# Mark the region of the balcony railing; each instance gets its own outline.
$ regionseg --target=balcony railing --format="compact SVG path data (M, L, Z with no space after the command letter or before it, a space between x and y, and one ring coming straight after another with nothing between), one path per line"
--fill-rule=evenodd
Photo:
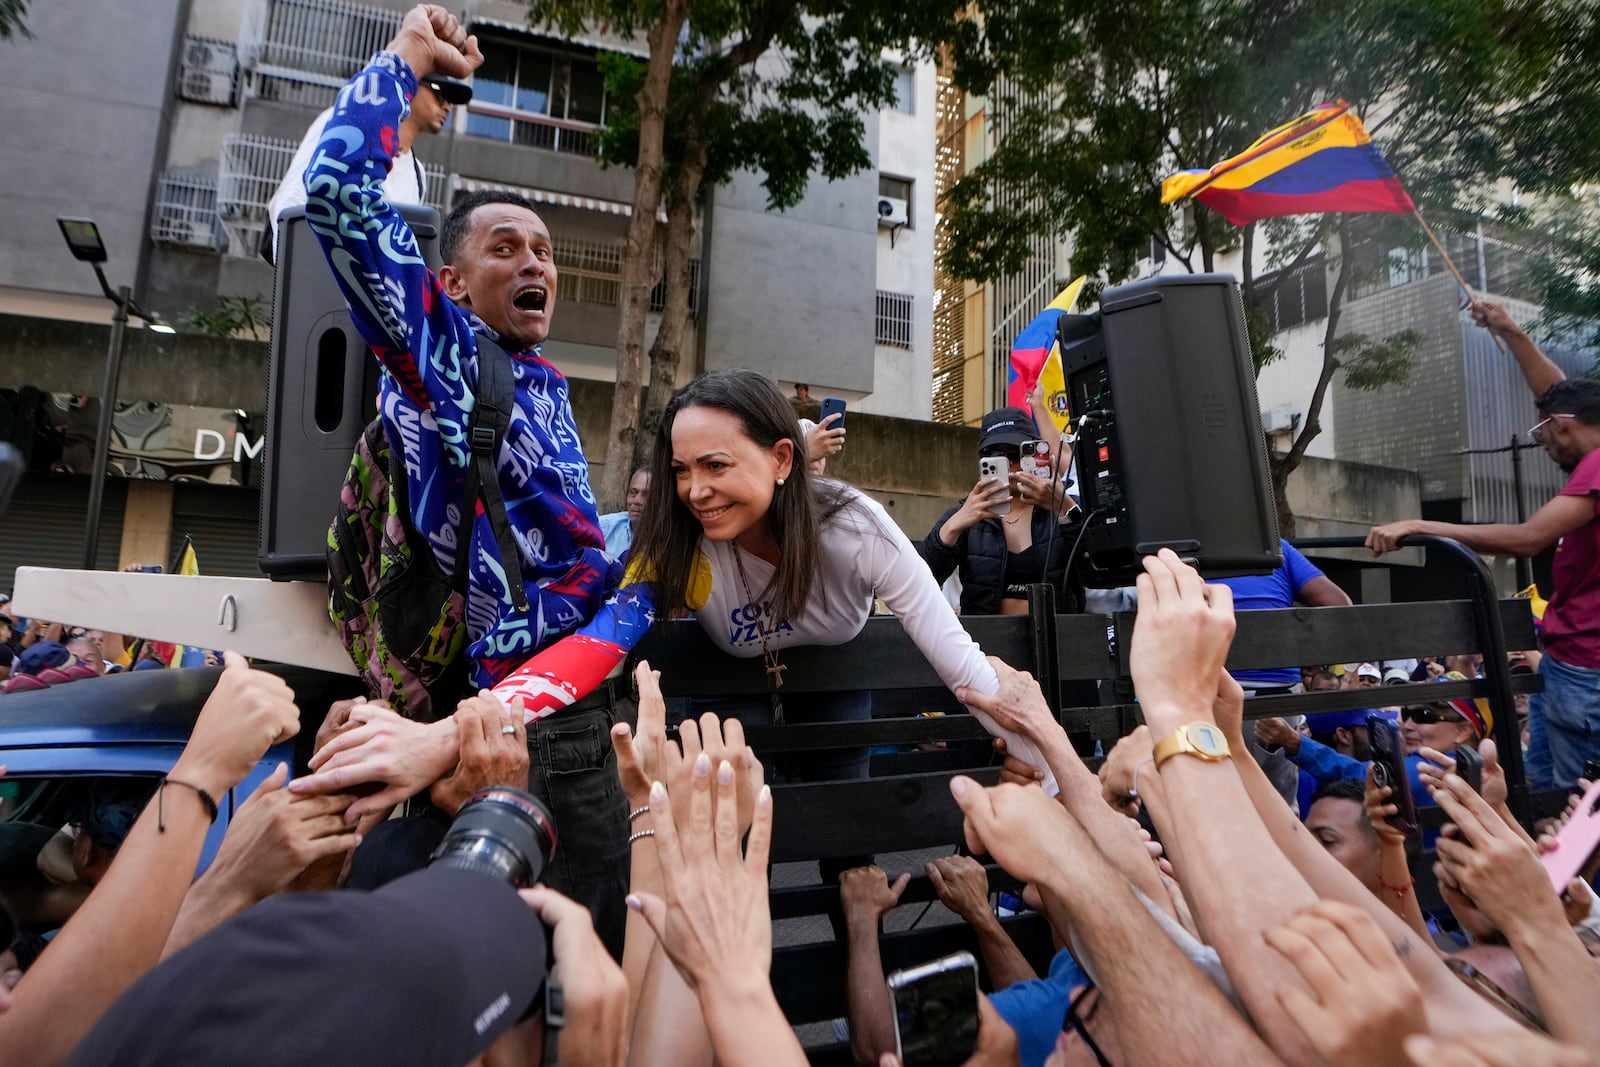
M268 221L268 204L293 159L298 142L241 134L228 134L224 140L217 187L217 213L230 239L227 249L231 255L255 256ZM443 210L447 187L444 171L437 166L425 165L424 172L430 206Z
M458 120L466 133L548 151L592 157L595 153L595 126L484 102L473 102L464 108L464 115Z

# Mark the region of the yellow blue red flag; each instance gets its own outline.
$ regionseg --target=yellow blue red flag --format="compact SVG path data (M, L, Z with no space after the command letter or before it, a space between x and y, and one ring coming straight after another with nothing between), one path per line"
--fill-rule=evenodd
M1062 290L1046 309L1034 317L1015 339L1009 362L1007 404L1028 410L1028 394L1041 379L1041 373L1054 347L1057 321L1061 315L1073 309L1086 279L1081 275ZM1056 365L1058 378L1060 362L1057 354ZM1064 392L1064 383L1059 388Z
M1343 100L1318 107L1264 135L1243 152L1206 170L1179 171L1164 180L1161 199L1164 204L1191 197L1211 207L1238 226L1267 217L1330 212L1413 213L1415 206L1392 169L1371 142L1371 137Z
M205 650L188 646L179 645L174 648L173 654L168 664L169 667L200 667L205 665ZM174 573L180 575L199 575L197 557L191 541L187 537Z

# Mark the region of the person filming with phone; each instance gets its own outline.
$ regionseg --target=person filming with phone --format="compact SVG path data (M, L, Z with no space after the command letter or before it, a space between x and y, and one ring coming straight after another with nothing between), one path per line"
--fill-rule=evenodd
M1066 595L1060 610L1082 610L1082 589L1077 583L1068 584L1072 547L1081 528L1080 514L1059 480L1071 455L1054 456L1043 444L1032 417L1020 407L1003 407L985 414L979 439L980 478L965 499L940 518L916 549L939 583L958 572L962 585L960 608L963 614L1027 614L1027 585L1044 582ZM1039 462L1043 455L1044 469L1024 470L1024 458Z

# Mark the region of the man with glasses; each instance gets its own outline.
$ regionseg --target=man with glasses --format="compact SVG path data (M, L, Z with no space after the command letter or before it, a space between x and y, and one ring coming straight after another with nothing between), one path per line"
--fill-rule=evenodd
M1546 687L1530 703L1528 754L1524 765L1533 787L1574 786L1586 759L1600 757L1600 520L1600 380L1566 378L1497 304L1480 302L1473 307L1474 319L1504 340L1536 395L1540 420L1527 432L1570 477L1564 489L1523 523L1468 525L1409 519L1372 528L1366 543L1376 556L1395 550L1404 536L1420 534L1450 537L1480 552L1530 557L1555 545L1552 573L1554 587L1542 623L1544 654L1539 670Z
M470 85L448 78L432 76L422 80L411 104L410 112L398 128L398 144L392 167L384 184L384 199L391 204L424 205L427 201L426 174L412 151L412 145L420 133L437 134L445 128L453 106L469 103L473 95ZM330 107L322 112L310 126L268 205L269 229L264 237L260 251L264 258L275 264L279 216L288 209L304 204L307 200L304 175L334 109Z

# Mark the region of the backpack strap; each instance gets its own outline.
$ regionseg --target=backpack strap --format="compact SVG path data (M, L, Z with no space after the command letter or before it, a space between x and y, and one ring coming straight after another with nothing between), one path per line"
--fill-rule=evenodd
M515 383L509 356L500 345L486 337L477 334L478 378L474 409L467 429L470 458L463 497L463 530L458 544L457 575L464 576L477 498L481 493L499 551L513 606L520 613L528 613L529 607L517 544L513 535L498 480L497 468L500 450L506 438L515 401Z

